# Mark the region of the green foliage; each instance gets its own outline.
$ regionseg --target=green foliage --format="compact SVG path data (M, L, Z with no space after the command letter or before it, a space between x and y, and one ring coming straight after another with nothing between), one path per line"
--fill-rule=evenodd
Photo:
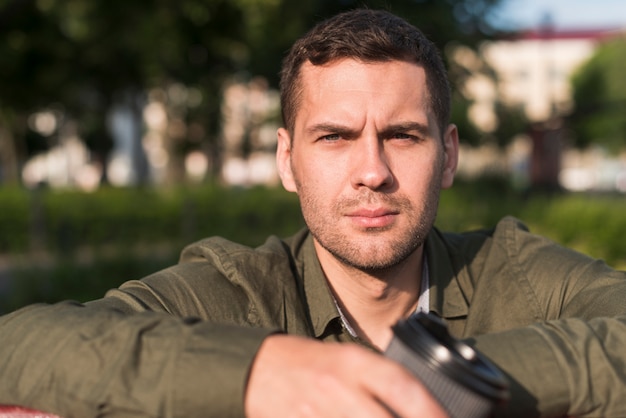
M524 199L522 195L515 193L509 183L502 178L497 176L484 177L477 181L465 181L457 179L452 189L442 191L436 225L442 230L455 231L471 230L493 226L503 215L519 216L519 210L523 205Z
M623 243L626 230L626 201L623 196L593 196L573 195L556 199L552 198L535 199L527 205L523 214L529 223L536 230L569 247L605 260L610 264L626 270L626 248Z
M626 38L621 37L607 42L599 47L593 57L579 69L572 79L576 109L571 119L573 124L576 145L584 147L594 144L601 145L613 152L619 152L626 145L626 119L624 115L626 111L626 79L623 73L623 65L626 60Z
M0 215L0 260L10 260L11 270L5 273L12 277L10 288L2 290L2 272L0 268L0 314L26 304L41 301L51 302L66 299L86 300L100 297L108 289L130 279L137 279L175 263L182 248L194 241L210 236L222 236L247 245L255 246L260 244L270 235L289 236L303 226L297 196L278 188L227 189L215 186L163 190L104 188L89 194L73 191L0 189L0 201L4 202Z
M289 236L303 226L297 197L278 188L226 189L215 186L164 190L144 189L103 189L91 194L42 190L37 193L14 189L0 189L0 201L4 203L0 216L0 261L10 261L11 270L0 271L0 314L26 304L41 301L52 302L64 299L87 300L101 297L107 289L117 286L127 280L140 278L175 263L182 248L193 241L209 236L218 235L252 246L260 245L269 235ZM442 193L437 226L444 230L459 231L491 227L504 215L513 215L523 220L535 232L624 269L626 265L623 237L626 232L626 201L623 196L551 195L524 196L517 193L500 177L471 182L457 182L455 187ZM12 276L11 283L3 282L2 274Z
M29 196L24 190L15 188L5 188L1 190L0 204L2 208L0 211L0 255L10 249L14 252L23 252L27 250L29 245L29 240L28 236L30 225L30 201Z
M461 142L468 145L477 146L480 144L484 135L469 118L469 110L472 102L456 91L452 96L451 105L451 115L450 120L457 126L459 133Z
M457 182L455 187L442 193L437 225L444 230L462 231L493 226L502 216L509 215L519 218L530 228L531 232L543 235L561 244L600 259L617 268L626 269L626 253L622 238L626 232L626 199L620 195L538 194L529 196L517 193L504 179L491 178L471 183Z
M236 75L242 78L264 76L276 87L281 60L292 43L316 22L338 12L361 6L388 9L401 15L417 25L442 48L451 40L472 44L489 32L488 15L502 0L341 0L159 0L137 0L130 2L98 0L8 0L0 3L0 98L0 127L8 130L17 155L6 157L18 160L11 167L17 167L34 152L50 145L31 133L27 120L30 113L55 107L64 119L76 122L79 135L103 162L113 144L106 128L107 111L116 103L132 103L139 112L137 100L153 89L166 89L172 85L181 85L201 95L202 100L177 114L188 125L201 126L204 136L181 138L180 149L186 146L218 152L221 92L224 81ZM17 170L4 165L5 178L18 179ZM28 138L31 146L20 145Z
M84 248L99 250L121 246L125 248L162 243L180 247L190 241L213 235L222 235L250 245L256 245L271 231L278 234L286 234L298 228L302 223L296 196L279 189L271 189L260 187L248 189L226 188L215 186L169 189L137 188L102 188L95 192L87 194L77 191L60 191L44 189L29 191L15 189L1 189L4 209L0 216L0 235L5 238L0 242L0 253L20 253L31 249L48 252L62 256L73 256Z
M49 303L70 299L81 301L92 300L103 296L107 290L116 287L128 279L140 278L172 265L178 260L175 253L169 253L165 255L157 253L148 255L136 255L122 254L112 257L99 257L88 262L80 262L70 259L60 259L53 266L24 263L20 263L12 269L11 273L13 282L0 295L0 314L12 311L28 304L44 302Z

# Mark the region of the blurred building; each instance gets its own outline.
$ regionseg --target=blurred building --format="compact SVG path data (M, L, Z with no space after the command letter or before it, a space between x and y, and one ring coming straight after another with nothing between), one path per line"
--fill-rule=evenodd
M542 29L520 33L514 37L484 44L481 52L487 62L496 72L500 98L506 103L522 105L526 116L530 122L542 122L569 112L572 106L572 94L570 80L575 71L592 56L598 43L615 36L616 32L611 30L557 31L548 26Z
M266 80L259 77L247 81L234 81L226 86L222 106L222 123L223 157L221 173L221 180L228 185L249 186L258 184L271 185L278 185L279 178L275 163L276 137L276 132L279 127L278 118L280 107L279 91L270 88Z
M570 113L574 104L571 80L576 70L592 56L600 43L619 35L621 31L603 29L591 30L557 30L547 25L536 30L523 32L501 39L485 42L477 52L461 47L454 49L452 53L453 60L470 74L463 93L473 102L469 109L469 119L483 132L494 132L498 122L496 110L499 103L511 109L520 109L529 124L528 130L514 140L504 156L499 153L494 159L486 156L495 153L491 146L485 153L481 163L486 167L496 165L501 169L512 171L519 169L526 170L527 183L542 187L562 187L578 190L595 188L595 181L584 177L581 173L593 172L597 167L587 170L579 165L595 159L581 158L567 149L567 133L563 124L563 117ZM615 173L614 188L620 189L624 179L618 181L626 172L626 162L611 164ZM480 168L462 159L461 169L474 173ZM575 176L566 173L573 168L579 174ZM512 164L502 166L503 158ZM601 188L607 189L606 178ZM615 170L616 165L622 165L622 169ZM520 147L520 142L528 143Z
M111 108L107 126L116 145L108 161L96 163L76 131L67 128L67 118L50 109L33 114L30 123L32 130L56 143L48 152L35 156L25 164L22 174L24 183L30 186L45 183L55 187L79 187L88 191L97 188L105 172L109 182L115 185L129 185L146 181L156 185L174 181L203 181L216 173L226 185L248 186L258 184L277 184L279 180L274 159L276 131L280 123L279 93L262 78L235 77L224 87L221 107L222 129L218 139L220 154L215 156L200 147L189 148L177 163L173 157L184 138L194 136L199 143L207 134L200 125L185 122L186 111L199 106L203 99L200 92L177 83L165 88L147 92L146 101L126 100ZM494 133L498 124L497 107L502 104L511 109L520 109L529 124L525 131L510 139L510 144L505 151L492 144L478 149L462 146L459 174L471 177L490 171L507 174L520 189L529 186L562 187L573 190L626 190L626 160L608 156L600 150L593 150L586 154L569 149L562 119L573 107L571 78L575 71L591 57L600 43L621 33L613 30L561 31L546 27L483 43L477 51L461 46L450 47L450 59L468 75L463 94L473 102L468 111L469 119L485 134Z

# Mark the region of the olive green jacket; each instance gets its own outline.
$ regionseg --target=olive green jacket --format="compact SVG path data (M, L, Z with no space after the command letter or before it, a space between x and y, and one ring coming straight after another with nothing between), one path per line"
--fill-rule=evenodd
M248 369L263 338L279 330L329 341L356 341L344 330L314 250L310 234L306 230L285 241L272 237L255 250L215 237L186 247L178 265L108 292L104 298L84 304L73 302L30 306L0 318L0 403L20 404L54 412L66 417L118 416L123 417L243 417L243 395ZM512 399L502 416L563 416L626 417L626 274L528 232L516 219L506 218L493 230L450 235L433 230L425 244L430 274L430 309L445 319L452 334L466 339L499 365L512 379Z

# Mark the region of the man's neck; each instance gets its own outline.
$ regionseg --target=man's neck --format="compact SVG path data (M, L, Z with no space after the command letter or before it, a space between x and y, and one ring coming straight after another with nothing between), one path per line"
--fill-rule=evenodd
M367 341L382 350L387 346L392 336L391 326L399 320L415 312L418 302L422 277L422 269L423 247L418 248L411 256L398 266L376 273L366 272L344 264L316 244L318 256L332 292L344 316L359 338Z

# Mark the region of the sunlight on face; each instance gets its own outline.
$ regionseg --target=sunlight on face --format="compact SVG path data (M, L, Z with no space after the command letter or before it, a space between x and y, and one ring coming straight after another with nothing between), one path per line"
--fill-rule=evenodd
M323 66L303 65L301 77L303 92L301 104L297 114L293 138L284 130L280 130L278 158L284 187L299 194L304 217L321 253L328 253L348 266L364 270L388 269L402 262L421 246L435 219L440 189L451 184L450 167L436 119L429 106L425 72L420 66L405 62L362 63L347 58Z

